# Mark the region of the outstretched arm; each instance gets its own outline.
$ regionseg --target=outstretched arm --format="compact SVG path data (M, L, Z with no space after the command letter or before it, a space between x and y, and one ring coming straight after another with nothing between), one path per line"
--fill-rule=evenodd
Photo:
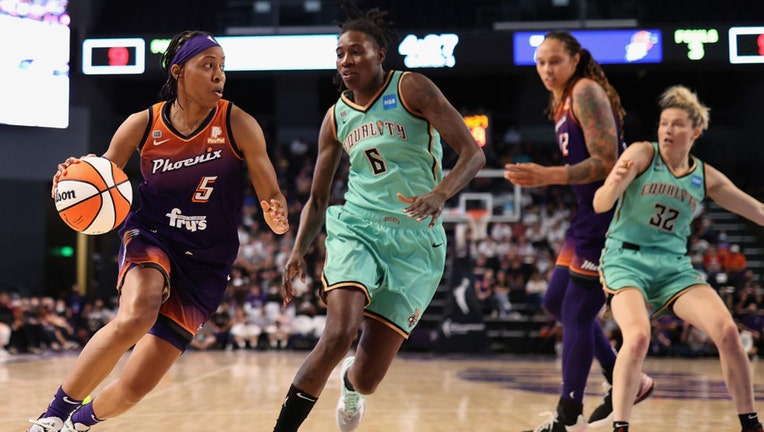
M544 166L534 163L506 164L504 177L514 184L524 187L537 187L555 184L584 184L604 179L612 169L618 157L619 135L612 109L607 95L601 86L592 80L583 78L575 86L573 92L573 111L583 131L589 157L573 165L559 166Z
M723 208L737 214L758 224L764 226L764 204L748 194L739 189L728 177L710 165L705 164L705 171L707 191L708 196Z
M258 122L250 115L234 105L231 113L231 124L232 132L238 146L244 155L250 178L263 210L264 218L271 230L277 234L282 234L289 230L286 199L280 190L276 173L267 152L264 134Z

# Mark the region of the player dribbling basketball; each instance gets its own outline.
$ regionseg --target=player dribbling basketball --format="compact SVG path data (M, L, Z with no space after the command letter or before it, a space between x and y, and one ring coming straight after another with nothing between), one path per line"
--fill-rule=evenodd
M212 36L204 32L188 31L174 36L162 58L162 65L169 75L160 95L163 101L128 117L117 130L104 156L123 168L135 151L139 152L143 182L139 185L140 207L129 215L120 232L122 239L118 285L120 300L117 317L96 333L86 346L43 414L33 422L30 432L87 431L92 425L127 411L152 390L188 345L197 330L216 309L226 288L228 275L239 246L237 233L243 200L246 167L261 204L266 222L272 231L281 235L288 230L285 198L279 189L275 171L268 157L263 132L254 118L222 97L225 81L223 50ZM134 347L118 379L108 385L87 404L81 403L110 373L124 353ZM75 157L59 165L53 187L69 165L79 162Z

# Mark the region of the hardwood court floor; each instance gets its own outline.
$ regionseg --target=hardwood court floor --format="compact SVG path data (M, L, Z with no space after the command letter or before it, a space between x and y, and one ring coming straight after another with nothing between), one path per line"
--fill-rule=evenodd
M555 409L560 378L559 363L554 357L444 355L401 353L377 393L367 398L367 414L358 432L499 432L532 429L545 419L537 414ZM232 352L187 352L151 394L131 410L94 428L94 432L140 431L151 432L271 431L286 391L296 370L306 354L302 351L261 352L236 351ZM653 396L635 408L631 424L634 431L662 431L685 430L716 432L739 432L735 409L725 389L717 359L665 359L649 358L644 369L656 379L657 385ZM21 361L14 356L0 364L0 432L23 432L28 426L27 419L39 415L73 362L73 354ZM336 431L334 413L338 392L338 370L335 370L322 396L301 431ZM595 364L590 378L585 404L585 415L599 404L603 380ZM757 400L764 400L764 360L753 360ZM764 413L761 401L757 408ZM596 430L609 432L608 427Z

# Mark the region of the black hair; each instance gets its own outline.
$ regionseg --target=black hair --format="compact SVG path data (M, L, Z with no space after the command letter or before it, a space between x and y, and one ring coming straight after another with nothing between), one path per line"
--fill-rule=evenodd
M394 30L394 26L392 21L387 20L388 12L375 7L364 12L351 0L340 0L340 6L347 16L347 19L343 22L334 21L340 28L340 35L348 31L359 31L371 37L380 48L387 49L390 43L399 41L399 36ZM334 79L334 84L338 85L338 90L342 91L345 87L338 72Z
M212 36L210 32L195 30L188 30L177 34L173 37L164 53L162 55L160 61L160 66L167 76L166 80L159 92L158 97L159 101L171 101L177 99L177 78L169 73L173 59L180 48L185 42L194 37L200 35Z

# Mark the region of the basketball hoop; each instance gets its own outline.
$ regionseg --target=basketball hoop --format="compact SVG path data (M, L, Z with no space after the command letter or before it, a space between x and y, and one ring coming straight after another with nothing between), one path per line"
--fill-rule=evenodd
M488 209L482 208L476 208L474 209L469 209L465 211L468 217L473 220L481 220L488 216Z
M487 238L487 229L489 217L490 215L488 209L484 208L465 209L465 214L468 219L468 223L472 236L473 241L478 241Z

